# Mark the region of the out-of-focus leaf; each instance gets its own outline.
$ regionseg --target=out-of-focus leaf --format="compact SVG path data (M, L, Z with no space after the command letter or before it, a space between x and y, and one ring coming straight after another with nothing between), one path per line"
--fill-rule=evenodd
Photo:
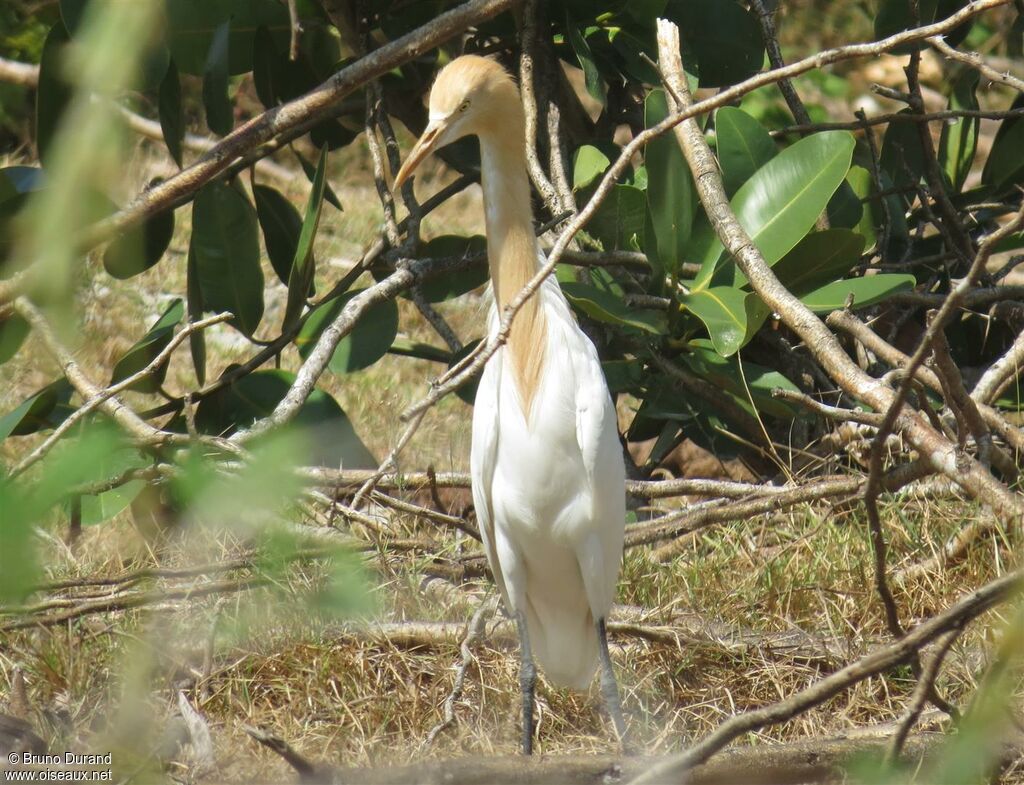
M233 108L228 95L228 52L230 25L229 19L218 26L213 37L203 75L203 100L208 127L215 133L221 136L227 135L233 127Z
M846 131L828 131L807 136L781 152L761 168L740 188L730 203L741 224L771 266L793 248L810 230L843 180L850 166L854 145L853 136ZM715 236L702 256L702 267L695 286L700 289L710 281L716 286L739 286L747 281L731 259L718 263L723 251L722 243Z
M271 265L281 282L287 286L299 239L303 221L298 211L289 199L272 187L256 184L253 189L258 217Z
M178 70L172 59L160 84L158 98L158 113L163 137L169 152L179 167L183 167L183 141L185 134L185 125L182 107L180 80Z
M901 189L901 199L908 205L916 199L916 187L924 173L925 159L917 124L911 121L897 121L889 124L884 136L879 162L881 170L888 175L896 188ZM910 109L904 109L899 114L912 114Z
M721 87L741 81L761 70L765 58L760 26L754 14L733 0L669 0L665 12L665 16L678 24L684 46L694 54L687 62L695 60L700 81L702 87Z
M468 269L441 274L430 278L421 285L421 294L429 303L438 303L460 296L485 284L488 279L488 270L486 262ZM479 235L468 237L456 235L441 235L421 245L418 258L425 259L451 257L466 257L482 254L486 251L486 239Z
M647 203L645 192L634 186L616 185L595 213L588 226L588 230L601 241L606 251L615 250L638 250L643 247L646 223Z
M900 274L881 274L872 276L837 281L810 292L799 299L815 313L826 313L845 307L849 295L853 295L852 307L865 307L881 302L893 294L911 289L917 283L912 275Z
M42 168L27 166L11 166L0 168L0 212L7 214L7 204L43 187L44 183L43 172Z
M105 270L112 276L119 279L126 279L149 269L159 261L167 250L173 236L175 222L173 209L167 209L147 217L142 222L131 227L122 235L114 239L108 246L104 254L103 261Z
M684 258L689 241L698 198L691 174L674 135L665 134L650 141L646 146L645 161L648 174L647 199L656 242L658 259L663 269L675 276ZM662 90L652 90L645 100L645 127L652 127L668 116L667 98Z
M278 46L287 46L290 33L289 13L285 4L270 0L166 0L168 42L172 54L182 72L197 75L203 73L214 35L220 25L230 20L231 25L228 64L229 74L234 75L245 73L253 68L253 42L257 28L264 27L270 32Z
M777 155L777 149L767 130L754 118L743 110L733 107L722 107L715 114L715 127L717 138L717 153L727 194L732 195L759 169Z
M573 159L573 188L577 190L587 187L605 172L610 165L610 161L603 151L592 145L583 145L576 150Z
M941 132L938 156L939 162L954 190L960 192L973 164L977 146L980 117L963 117L943 123ZM954 82L948 105L950 110L979 110L979 104L975 92L981 75L973 69L965 69Z
M397 335L399 318L397 303L392 299L370 306L353 328L339 343L330 361L329 368L335 373L340 375L363 369L377 362L388 350ZM361 289L348 292L318 307L306 320L295 342L303 359L312 351L320 335L337 317L348 303L367 290Z
M316 176L316 168L299 153L294 152L307 178L311 184L315 182ZM335 207L340 211L344 210L339 199L325 178L324 183L324 199Z
M562 291L573 306L592 318L604 322L632 328L654 335L663 335L667 328L664 315L656 311L634 308L626 305L624 301L609 292L588 284L576 282L561 283Z
M567 20L566 29L569 42L584 73L585 85L588 92L595 100L604 105L606 101L605 87L592 52L584 34L571 20Z
M187 279L186 284L188 321L195 322L202 318L204 308L198 273L196 267L195 256L190 246L187 261ZM206 371L206 358L205 331L199 330L193 332L189 335L190 351L197 380L200 386L205 385Z
M812 291L845 275L857 264L865 244L864 237L848 229L831 229L810 233L774 266L774 271L780 282L797 295Z
M313 244L319 223L326 185L327 146L323 146L321 152L308 201L288 281L288 294L283 328L288 329L301 315L315 272L315 262L313 256Z
M72 89L65 79L62 70L64 63L64 56L69 38L62 22L57 22L50 30L44 42L40 63L39 80L36 92L36 142L39 159L45 164L49 156L49 149L58 127L62 115L72 95Z
M1020 155L1024 147L1024 117L1011 117L1003 120L996 134L982 173L982 182L998 193L1002 193L1016 184L1024 182L1024 156ZM1012 105L1012 109L1024 109L1024 94L1016 98Z
M196 426L203 433L229 435L272 413L295 381L295 374L283 370L269 369L257 371L242 377L201 401L196 412ZM378 462L359 438L346 414L332 397L322 390L314 390L293 420L293 427L312 442L306 463L348 468L376 468Z
M145 481L136 479L97 495L81 497L81 525L92 526L105 522L127 508L145 487ZM115 479L132 470L144 468L148 463L137 450L126 445L103 455L97 465L96 472L101 477Z
M247 335L252 335L258 326L264 311L263 293L264 279L261 269L256 212L238 187L215 181L199 190L193 205L193 228L190 251L194 258L196 277L204 310L229 311L235 316L230 323Z
M180 299L175 299L148 331L115 365L110 383L115 384L140 371L150 364L172 339L175 327L179 324L185 312L184 302ZM160 388L166 375L167 366L166 362L152 374L137 382L129 388L139 392L155 392Z
M30 331L30 326L21 316L16 313L6 317L0 317L0 364L7 362L17 353Z
M679 297L681 303L704 323L716 351L723 356L731 356L750 340L769 315L769 310L756 294L727 286L720 286L691 291Z

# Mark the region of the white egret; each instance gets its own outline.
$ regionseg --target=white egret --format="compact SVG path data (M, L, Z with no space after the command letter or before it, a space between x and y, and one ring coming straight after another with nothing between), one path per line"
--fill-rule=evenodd
M507 343L494 354L485 367L477 391L473 418L471 468L473 497L486 554L507 609L516 621L521 651L520 678L523 715L522 752L532 753L535 671L534 655L552 684L586 689L600 663L602 696L620 742L625 739L625 726L606 638L605 621L613 601L623 549L625 511L623 459L618 438L616 415L595 347L580 329L556 280L552 275L516 314ZM429 123L396 177L398 188L433 150L468 135L479 136L489 265L494 301L488 320L491 336L499 329L501 312L545 261L534 232L526 163L524 114L517 85L496 61L468 54L454 60L439 72L429 98Z

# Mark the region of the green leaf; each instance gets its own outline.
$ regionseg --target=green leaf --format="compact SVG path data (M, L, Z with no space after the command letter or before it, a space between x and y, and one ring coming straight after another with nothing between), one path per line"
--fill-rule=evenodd
M884 136L879 162L880 169L889 176L894 186L901 191L900 196L905 204L909 205L917 196L916 187L923 175L925 164L925 157L917 124L912 121L896 121L889 123ZM911 109L904 109L899 114L903 115L912 113Z
M43 402L38 405L38 409L43 409L47 405L46 396L50 394L46 387L25 400L14 409L0 418L0 443L15 431L37 403L42 400Z
M486 261L467 269L445 273L429 278L421 284L421 295L430 303L439 303L462 295L482 286L487 282L489 275ZM459 257L464 258L486 253L486 240L481 234L468 237L456 235L443 235L421 244L417 259L440 259L446 257Z
M1003 120L994 138L991 149L982 173L982 183L990 187L998 194L1010 189L1013 185L1024 182L1024 157L1020 152L1024 147L1024 117L1011 117ZM1014 100L1011 109L1024 109L1024 95L1020 95Z
M592 145L582 145L575 151L573 159L573 187L575 191L586 187L592 183L606 171L610 164L610 160L599 148Z
M809 292L846 275L857 264L864 249L865 237L848 229L830 229L809 234L774 266L774 271L780 282L793 293L799 295Z
M14 313L6 317L0 317L0 364L7 362L17 353L30 331L30 326L20 315Z
M44 42L40 61L39 79L36 91L36 144L39 158L45 165L49 156L50 145L55 136L63 113L73 94L73 90L64 77L63 71L66 48L69 38L63 24L59 21L50 30Z
M760 26L754 14L733 0L671 0L666 7L665 16L678 24L684 47L693 55L683 58L686 63L696 62L701 87L722 87L741 81L761 70L764 60L764 49Z
M722 107L715 114L715 126L717 138L717 153L727 194L732 195L758 170L777 155L777 148L766 129L754 118L743 110L732 107Z
M147 367L171 341L176 326L180 323L185 311L184 302L180 299L175 299L148 331L115 365L110 384L116 384ZM156 392L161 386L166 375L167 364L165 363L153 373L128 388L138 392Z
M846 131L827 131L806 137L781 152L761 168L740 188L730 203L739 221L771 266L793 248L810 230L843 180L850 166L854 145L854 137ZM695 288L702 288L713 280L715 285L737 286L745 282L745 278L731 259L719 264L724 247L715 236L702 257L702 268L695 284Z
M271 265L281 282L287 286L299 239L303 222L299 212L288 198L272 187L255 184L253 190L258 217Z
M664 314L654 311L627 306L624 301L610 292L584 283L566 282L561 284L562 291L573 306L591 318L607 323L633 328L655 335L663 335L667 329Z
M219 26L230 20L230 39L228 45L228 72L232 75L243 74L253 68L253 42L257 29L262 26L268 29L279 47L287 47L290 33L290 22L287 7L276 0L165 0L168 44L179 69L184 73L198 75L203 73L214 36Z
M221 136L227 135L233 128L233 107L228 95L228 53L230 20L226 20L217 27L213 37L203 75L203 100L208 127L215 133Z
M879 9L875 16L875 39L884 38L918 26L908 0L879 0ZM946 18L962 8L968 0L920 0L918 12L919 25L926 25ZM969 32L974 20L969 20L943 36L950 46L958 46ZM893 49L894 54L906 55L914 51L915 44L912 42Z
M66 378L62 377L39 390L12 411L0 419L0 434L4 438L10 435L18 436L31 434L41 430L51 428L63 421L70 413L69 403L73 390Z
M980 117L962 117L942 123L938 155L939 164L946 175L955 192L961 191L972 166L977 148ZM965 69L954 82L948 105L949 110L979 110L979 105L976 94L980 76L979 72L972 69Z
M185 124L181 100L181 89L178 69L172 59L160 84L158 96L158 115L164 140L170 154L179 167L183 167L183 142L185 134Z
M603 106L606 102L605 87L591 49L584 35L577 26L567 19L566 29L569 42L583 71L586 89L591 96Z
M755 409L770 416L792 418L797 412L794 406L773 396L772 391L777 388L797 392L798 388L784 374L752 362L742 361L742 375L738 356L729 358L724 357L711 350L706 341L696 340L691 342L690 353L682 355L681 359L698 375L719 387L726 393L730 393L741 406L751 412ZM754 408L750 405L753 397Z
M127 508L135 499L146 485L144 480L136 479L97 495L81 497L81 522L83 526L92 526L105 522ZM104 478L115 479L132 470L144 468L148 463L135 448L124 446L102 455L96 466L97 473Z
M192 323L201 319L204 311L203 301L199 281L199 275L196 267L195 256L190 245L187 261L187 277L186 284L188 321ZM190 351L197 381L200 386L205 385L206 371L206 359L205 330L194 331L189 335Z
M880 274L866 277L838 281L828 284L801 297L801 301L815 313L826 313L844 308L848 297L853 294L853 307L862 308L881 302L893 294L911 289L917 283L913 275L901 274Z
M242 377L202 400L196 410L196 426L202 433L229 435L271 414L295 381L295 374L283 370L269 369L257 371ZM345 412L329 394L317 389L312 392L292 422L294 430L311 442L307 450L308 463L347 468L376 468L379 464L357 435Z
M716 351L723 356L731 356L750 340L769 315L769 310L755 293L749 293L733 287L723 286L695 290L679 296L680 302L704 323Z
M265 108L272 108L278 104L278 96L275 84L275 71L278 67L278 56L273 38L268 30L264 27L260 27L255 33L253 49L253 81L258 97Z
M307 178L311 183L315 183L316 177L316 168L299 153L295 150L295 154ZM324 193L324 198L340 211L344 211L342 205L339 199L325 178Z
M313 244L319 223L326 185L326 168L328 156L327 146L323 146L321 152L308 201L301 230L289 276L287 304L284 319L284 329L291 327L301 314L315 273L315 261L313 257Z
M397 303L392 299L376 304L367 309L351 331L339 343L328 365L334 374L342 375L368 367L376 362L386 353L397 335L399 318ZM313 349L322 332L335 320L349 302L367 290L361 289L348 292L321 305L308 317L295 341L301 357L305 359Z
M108 245L103 258L104 267L108 274L119 279L126 279L149 269L159 261L167 250L173 236L175 221L173 209L167 209L147 217L142 222L131 227L122 235L116 238Z
M645 163L648 174L647 199L660 265L672 275L676 274L686 254L698 199L690 171L674 135L668 132L652 140L646 146ZM652 127L668 116L667 98L662 90L651 90L645 101L645 127Z
M588 225L588 229L593 236L600 240L605 250L638 250L643 246L645 229L647 220L647 200L645 192L634 186L617 184L595 213Z
M259 325L264 310L263 293L264 280L261 268L256 214L254 209L239 187L215 181L199 190L193 205L193 230L189 252L194 255L196 277L204 310L229 311L234 315L231 324L250 337Z

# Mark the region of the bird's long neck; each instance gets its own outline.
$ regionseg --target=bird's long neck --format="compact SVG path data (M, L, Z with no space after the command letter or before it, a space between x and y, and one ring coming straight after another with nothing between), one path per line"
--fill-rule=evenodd
M538 245L534 232L525 154L525 144L522 115L517 101L506 123L499 122L492 133L480 134L483 186L489 265L495 299L500 313L514 299L538 270ZM529 423L531 407L544 370L547 329L539 293L528 299L515 316L507 345L525 418Z

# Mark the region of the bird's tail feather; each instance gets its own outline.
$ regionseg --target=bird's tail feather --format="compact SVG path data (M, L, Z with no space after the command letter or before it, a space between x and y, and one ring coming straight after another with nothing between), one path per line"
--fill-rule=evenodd
M599 645L595 624L589 609L569 608L545 604L536 605L528 603L527 622L533 655L552 684L584 691L589 686L598 663Z

